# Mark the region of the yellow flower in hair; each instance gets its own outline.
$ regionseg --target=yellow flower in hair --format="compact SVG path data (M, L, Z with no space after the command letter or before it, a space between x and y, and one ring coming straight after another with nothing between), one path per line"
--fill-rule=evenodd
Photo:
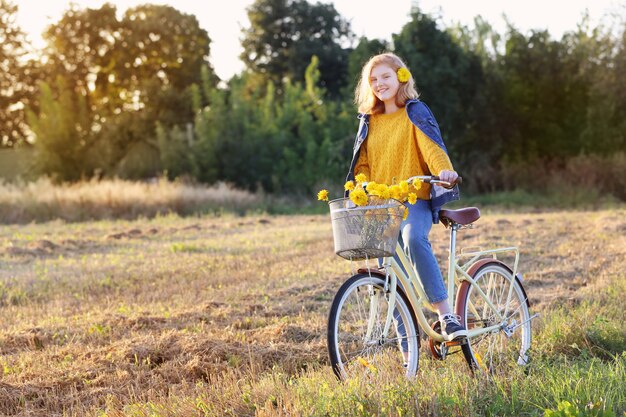
M414 193L410 193L408 196L408 203L412 205L416 203L417 199L417 195Z
M349 196L350 200L358 206L363 206L367 204L368 200L368 198L365 192L362 188L358 188L351 192Z
M357 183L367 182L367 177L363 173L359 173L361 174L356 175L355 180L356 178Z
M318 200L323 201L328 201L328 192L326 189L322 189L324 190L319 191L317 196Z
M355 186L354 182L352 181L347 181L344 186L344 190L349 191L350 191L354 190Z
M397 74L398 80L399 82L404 83L408 82L411 76L411 74L407 68L403 67L402 67L397 70Z

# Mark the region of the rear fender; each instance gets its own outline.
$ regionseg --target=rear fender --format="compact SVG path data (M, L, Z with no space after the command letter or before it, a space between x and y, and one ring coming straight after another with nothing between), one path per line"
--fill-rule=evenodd
M471 265L467 272L470 277L474 277L476 273L478 273L480 269L490 264L496 264L503 267L513 275L513 272L509 266L499 260L491 258L485 258L477 261ZM459 287L456 295L455 310L455 314L462 316L465 310L466 293L469 291L470 281L463 281ZM515 278L521 289L528 308L530 311L530 303L528 297L520 279L520 274L516 274Z

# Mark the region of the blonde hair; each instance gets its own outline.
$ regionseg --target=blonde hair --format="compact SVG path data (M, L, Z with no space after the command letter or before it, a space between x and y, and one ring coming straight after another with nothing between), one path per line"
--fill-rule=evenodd
M355 90L355 97L354 101L357 106L360 113L369 114L375 114L384 113L384 103L375 96L370 84L370 75L372 70L375 66L383 64L387 65L397 72L398 68L407 68L403 61L396 55L392 53L384 53L371 57L362 69L360 78ZM415 87L415 83L412 74L406 83L401 83L396 96L396 105L403 107L408 99L415 99L419 97Z

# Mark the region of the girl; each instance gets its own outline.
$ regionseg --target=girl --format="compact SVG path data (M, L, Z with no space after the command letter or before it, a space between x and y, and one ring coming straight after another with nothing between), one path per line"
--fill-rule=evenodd
M419 100L412 75L399 57L391 52L373 56L364 66L355 93L355 102L358 107L360 124L354 149L353 158L347 180L353 180L355 175L362 173L372 182L390 184L419 175L438 175L441 180L454 183L458 177L451 164L436 121L429 108ZM399 241L419 274L430 302L438 312L443 336L448 340L466 337L468 332L459 322L459 317L451 313L446 287L428 237L433 222L438 223L438 211L444 203L460 198L457 186L450 190L424 183L419 190L412 190L419 197L415 205L409 205L409 215L402 224Z

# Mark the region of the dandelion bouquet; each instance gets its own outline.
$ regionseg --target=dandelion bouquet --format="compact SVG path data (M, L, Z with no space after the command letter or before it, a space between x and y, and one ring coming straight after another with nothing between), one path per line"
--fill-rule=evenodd
M394 254L401 224L408 214L408 210L405 203L415 204L418 196L413 192L421 188L421 182L417 181L410 184L406 181L391 185L368 182L364 174L358 174L354 181L349 181L343 186L348 193L348 197L329 201L335 244L335 252L344 259L354 260L390 256ZM328 201L328 190L321 190L318 194L318 200Z

